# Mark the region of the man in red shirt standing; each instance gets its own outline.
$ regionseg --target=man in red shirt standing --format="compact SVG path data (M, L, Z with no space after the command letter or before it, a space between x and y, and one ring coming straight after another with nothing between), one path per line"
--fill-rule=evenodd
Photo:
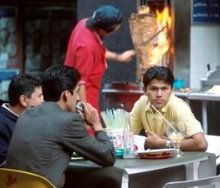
M69 42L65 61L65 65L76 68L81 74L81 77L79 93L80 100L85 101L91 104L99 111L99 97L102 79L107 67L106 60L111 60L119 62L128 62L132 59L135 54L134 50L128 50L120 54L115 53L110 51L106 49L103 43L103 38L112 32L118 30L122 21L122 15L119 10L112 6L108 5L104 5L95 10L92 17L80 20L72 32Z

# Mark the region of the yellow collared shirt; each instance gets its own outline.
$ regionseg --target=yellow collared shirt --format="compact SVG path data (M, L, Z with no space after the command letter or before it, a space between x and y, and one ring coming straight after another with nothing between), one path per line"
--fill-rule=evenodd
M130 119L132 131L135 133L133 134L139 134L143 127L145 131L151 131L155 133L160 136L165 135L166 127L166 123L157 112L153 112L150 106L150 104L147 96L144 95L140 97L140 98L134 105L134 106L130 114ZM200 122L196 119L189 106L186 102L172 94L166 106L159 110L164 117L170 122L184 122L186 126L186 137L189 137L197 133L202 132L203 132Z

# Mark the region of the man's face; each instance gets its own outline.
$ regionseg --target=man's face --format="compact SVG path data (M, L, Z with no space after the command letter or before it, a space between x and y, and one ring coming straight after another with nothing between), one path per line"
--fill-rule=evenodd
M27 98L26 97L26 102L27 106L25 107L34 107L43 103L44 99L43 100L42 88L40 87L36 87L34 91L31 95L31 97Z
M164 82L163 80L153 79L148 85L145 91L146 96L147 95L150 102L155 108L159 109L164 107L167 103L172 92L171 84L170 86L169 84Z

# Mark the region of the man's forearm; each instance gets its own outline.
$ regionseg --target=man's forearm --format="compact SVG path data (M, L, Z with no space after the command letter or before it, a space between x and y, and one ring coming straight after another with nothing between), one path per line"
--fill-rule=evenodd
M107 50L105 56L107 60L110 60L118 62L125 63L130 62L135 55L135 51L133 50L127 50L119 54L111 51Z
M107 60L116 61L118 61L118 54L114 52L107 50L105 55Z

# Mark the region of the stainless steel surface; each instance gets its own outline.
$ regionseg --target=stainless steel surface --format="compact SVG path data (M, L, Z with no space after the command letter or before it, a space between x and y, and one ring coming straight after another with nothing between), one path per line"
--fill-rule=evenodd
M174 95L178 96L176 97L185 98L191 100L211 101L220 101L220 96L219 94L215 94L204 92L192 92L186 93L178 91L174 91ZM140 89L141 90L127 89L129 90L119 89L115 89L105 88L101 90L104 95L107 94L109 95L114 94L138 94L143 95L144 93L144 91Z
M179 158L159 159L155 160L149 159L117 159L115 164L113 167L103 168L89 161L82 161L70 162L68 170L68 173L66 173L67 178L71 180L72 186L74 186L75 176L80 174L84 177L83 182L88 182L97 174L103 174L99 177L98 181L102 181L106 179L106 178L118 182L116 187L137 188L141 188L148 187L161 188L166 182L178 180L192 179L196 179L215 175L216 169L215 159L215 155L213 154L202 152L184 152L183 156ZM94 182L90 182L90 186L93 187ZM106 187L107 181L103 187ZM114 176L118 173L117 177ZM166 176L163 175L166 174Z
M117 159L115 164L114 166L120 169L122 169L126 171L129 175L134 174L146 172L177 166L184 165L200 161L203 161L208 160L209 155L213 155L214 156L213 154L208 154L204 152L185 152L183 156L179 158L173 157L172 157L168 159L159 159L155 160L149 159ZM72 166L82 167L87 167L100 168L99 166L90 161L85 160L77 161L79 160L73 161L75 160L71 161L69 165Z
M131 89L127 90L117 89L103 89L102 92L104 94L121 94L119 93L126 94L140 94L140 95L144 94L143 90L135 90Z
M191 16L191 1L179 0L171 0L172 20L174 23L173 34L174 40L174 45L173 70L176 79L184 79L186 84L186 87L189 87L190 73L190 36Z
M201 93L198 92L194 93L189 93L187 98L190 100L195 100L210 101L220 101L220 95L208 93Z
M186 99L185 98L187 99L189 94L189 93L184 92L174 91L174 95L178 97Z
M109 95L114 94L138 94L143 95L144 93L145 92L141 89L137 90L131 89L126 90L122 89L115 89L106 88L102 89L102 94L104 94L105 96L105 94ZM180 92L178 91L174 91L174 94L179 97L182 98L189 98L188 95L189 97L189 93Z

